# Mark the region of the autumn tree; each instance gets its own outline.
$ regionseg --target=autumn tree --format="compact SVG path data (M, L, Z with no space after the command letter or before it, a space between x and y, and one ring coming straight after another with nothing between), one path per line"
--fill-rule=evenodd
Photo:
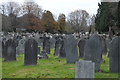
M43 24L47 32L51 32L55 30L59 30L59 28L58 23L54 20L53 15L50 11L47 11L45 10L42 17Z
M58 24L61 31L64 32L65 31L66 23L66 18L65 14L60 14L58 18Z
M87 25L87 19L88 15L89 15L87 11L83 10L77 10L73 12L72 12L68 15L68 19L67 19L72 28L77 32L78 32L82 31L82 27L86 27Z

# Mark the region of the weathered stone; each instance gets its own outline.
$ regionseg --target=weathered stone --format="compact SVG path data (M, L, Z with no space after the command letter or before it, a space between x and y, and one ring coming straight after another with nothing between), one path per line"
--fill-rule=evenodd
M84 54L84 48L86 40L85 39L81 39L78 43L79 51L79 57L82 58L83 58Z
M94 73L95 71L94 66L95 66L93 62L89 61L77 61L76 64L76 78L89 78L91 80L90 78L94 79L92 78L94 78Z
M43 50L47 51L45 52L49 54L50 54L50 40L49 42L50 37L49 37L44 36L40 38L43 40Z
M51 39L50 37L50 48L55 48L55 44L56 40L53 36Z
M110 72L119 72L120 74L120 37L115 37L112 41L110 45L109 53L110 61Z
M25 43L25 54L24 61L24 65L36 65L37 64L37 60L38 48L38 43L33 39L28 39Z
M65 51L66 55L67 63L74 63L79 60L78 54L77 43L77 42L73 35L64 36L67 38L64 40L65 47Z
M25 42L26 40L25 39L21 39L19 42L17 47L16 48L16 54L19 55L22 53L25 53Z
M95 62L95 70L96 72L100 71L100 64L102 57L101 59L102 55L101 57L102 53L102 44L100 38L96 33L94 36L93 34L90 38L90 39L87 40L85 45L85 49L84 52L85 50L84 54L85 52L84 57L85 60L91 60L89 61Z
M1 40L0 43L0 59L2 57L3 49L2 44L3 44Z
M60 54L61 42L61 38L56 38L55 47L54 55L57 56Z
M65 44L63 39L61 39L61 43L59 44L61 44L60 51L59 58L65 58L66 56L65 48Z
M14 40L10 39L6 41L4 48L4 61L15 61L16 59L16 44Z

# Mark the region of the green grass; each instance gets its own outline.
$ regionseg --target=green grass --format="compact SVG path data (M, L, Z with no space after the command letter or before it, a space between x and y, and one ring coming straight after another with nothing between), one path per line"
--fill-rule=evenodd
M35 66L24 66L24 56L23 54L18 57L17 56L17 61L11 62L3 62L2 65L2 77L5 78L75 78L75 66L76 68L75 64L66 64L66 59L60 59L57 57L53 56L53 50L54 51L52 48L51 52L52 54L49 55L49 59L44 59L38 60L38 64ZM101 70L103 71L95 73L95 78L118 78L118 74L112 73L109 72L109 60L105 55L104 57L105 61L106 62L101 64Z

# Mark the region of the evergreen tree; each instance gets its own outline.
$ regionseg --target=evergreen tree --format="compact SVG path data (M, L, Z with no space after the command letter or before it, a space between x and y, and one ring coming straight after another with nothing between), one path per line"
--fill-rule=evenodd
M99 32L107 32L109 29L110 23L110 19L111 15L108 2L100 2L102 3L97 5L99 6L98 12L96 16L95 22L96 24L96 30Z
M120 29L120 2L119 0L118 7L118 26Z

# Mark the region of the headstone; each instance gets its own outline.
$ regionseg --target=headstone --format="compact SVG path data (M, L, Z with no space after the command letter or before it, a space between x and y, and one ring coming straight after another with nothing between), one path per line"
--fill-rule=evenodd
M46 50L46 53L50 54L50 43L49 38L46 38L45 43L44 41L45 46L44 44L45 48L44 46L43 50Z
M15 61L16 59L16 44L14 40L10 39L6 41L4 48L4 61Z
M61 39L60 44L61 44L60 49L59 58L65 58L66 56L65 48L65 44L63 39Z
M0 59L2 56L3 49L2 44L3 44L1 40L0 43Z
M78 54L77 43L77 42L73 35L67 35L69 36L64 36L66 37L64 41L65 47L65 51L66 55L67 63L74 63L79 60Z
M3 41L0 41L0 57L3 57L3 59L5 55L4 52L4 48L5 46Z
M57 37L56 36L55 48L54 55L57 56L60 54L61 42L61 38Z
M49 42L50 37L46 37L45 35L42 37L39 38L43 40L43 50L47 51L45 52L49 54L50 54L50 40Z
M35 40L38 42L38 46L42 46L42 40L40 38L40 34L36 34L35 36Z
M115 73L119 72L120 74L120 37L115 37L112 41L110 45L109 53L110 61L110 72L117 72Z
M38 43L33 39L28 39L25 43L25 51L24 64L27 65L36 65L37 64L37 60L38 48Z
M55 44L56 40L53 35L50 39L50 48L55 48Z
M103 55L107 55L107 47L105 38L102 37L104 36L100 36L100 38L102 46L102 52L101 59L101 63L105 62L105 61L102 57Z
M96 72L100 71L100 64L102 57L101 59L102 55L101 57L102 53L102 45L99 35L95 34L91 36L90 39L87 40L85 45L85 49L84 52L85 50L84 54L84 58L85 60L89 60L93 62L95 62L95 70Z
M92 62L91 61L78 61L76 62L76 78L84 78L86 79L89 78L89 80L93 80L94 77L94 72L95 72L94 66L96 65ZM90 79L91 78L91 79Z
M84 54L84 49L86 40L85 39L81 39L78 43L79 51L79 57L82 58L83 58Z
M24 52L25 50L25 42L26 40L25 39L21 39L19 42L17 47L16 48L16 52L18 55L22 53L26 53Z

